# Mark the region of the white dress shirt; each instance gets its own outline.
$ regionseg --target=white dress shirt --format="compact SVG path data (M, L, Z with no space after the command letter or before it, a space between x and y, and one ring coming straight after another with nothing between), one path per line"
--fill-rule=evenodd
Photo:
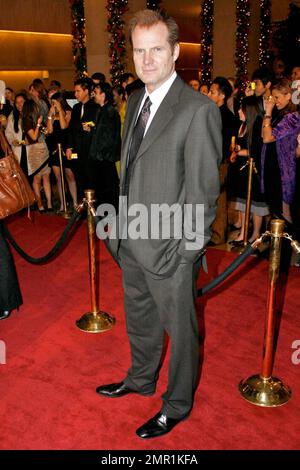
M145 86L145 94L141 103L138 115L138 117L140 113L146 99L149 95L151 101L150 114L145 130L144 137L147 132L152 121L159 107L169 90L175 80L178 74L174 71L172 75L158 88L149 94Z

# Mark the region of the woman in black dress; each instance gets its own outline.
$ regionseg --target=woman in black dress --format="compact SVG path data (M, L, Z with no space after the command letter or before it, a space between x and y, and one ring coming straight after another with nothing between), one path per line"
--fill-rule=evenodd
M58 144L61 144L63 153L62 158L62 163L74 207L77 207L77 189L75 177L72 168L72 161L68 160L64 154L68 146L68 129L71 118L71 109L63 97L62 93L57 92L51 96L51 107L48 114L47 133L48 131L47 143L50 153L50 163L57 181L57 185L60 201L60 211L63 211L63 200L61 183L60 160L59 162Z
M8 317L13 309L18 308L23 303L14 263L13 259L3 233L3 228L1 220L0 223L0 320ZM0 162L7 152L8 144L4 136L2 129L0 127Z
M253 220L253 231L249 239L250 243L259 237L263 218L264 216L269 214L269 210L261 191L261 155L263 143L261 135L262 123L262 119L259 112L258 101L255 96L245 98L242 103L239 113L242 124L239 131L239 136L238 145L230 158L239 168L236 181L236 202L235 209L241 212L242 216L242 225L241 230L238 236L233 242L233 244L238 244L243 242L244 235L246 202L248 182L248 167L241 168L246 165L248 156L251 156L254 160L256 170L253 174L252 180L251 203L251 212Z

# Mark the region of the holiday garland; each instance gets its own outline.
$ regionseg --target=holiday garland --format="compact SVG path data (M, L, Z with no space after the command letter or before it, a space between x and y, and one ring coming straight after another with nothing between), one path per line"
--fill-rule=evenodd
M124 21L121 16L128 10L128 0L108 0L106 7L108 11L108 24L107 29L110 34L109 46L109 50L111 82L113 86L121 85L121 77L125 70L126 44L126 40L124 30Z
M203 0L201 14L201 25L202 31L201 44L200 61L200 65L202 77L202 82L208 85L210 84L212 76L213 55L212 51L213 41L213 32L214 10L214 0Z
M158 6L162 3L162 0L151 0L147 1L147 9L157 10L161 7Z
M236 74L236 78L244 84L245 84L248 79L248 71L247 67L249 60L249 44L248 40L250 27L250 0L237 0L236 5L236 23L237 27L236 34L236 52L235 56Z
M259 51L259 63L260 67L265 67L270 65L270 60L271 56L270 51L271 26L271 0L260 0L260 28Z
M69 0L70 5L71 9L71 30L73 38L72 39L72 50L74 62L76 73L76 77L79 78L87 74L86 44L85 24L84 7L84 0Z

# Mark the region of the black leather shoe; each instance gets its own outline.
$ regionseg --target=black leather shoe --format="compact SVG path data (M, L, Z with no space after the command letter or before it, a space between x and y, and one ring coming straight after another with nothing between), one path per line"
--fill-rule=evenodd
M169 418L164 413L160 412L152 418L139 428L136 430L136 434L143 439L147 439L161 436L169 432L179 423L183 420L187 418L187 416L179 419Z
M101 386L97 387L96 392L97 393L104 396L111 398L116 398L124 396L130 393L139 393L139 392L129 388L124 382L118 382L120 383L115 383ZM147 395L142 393L141 393L143 395Z
M4 319L9 317L11 313L11 311L7 310L0 310L0 320Z

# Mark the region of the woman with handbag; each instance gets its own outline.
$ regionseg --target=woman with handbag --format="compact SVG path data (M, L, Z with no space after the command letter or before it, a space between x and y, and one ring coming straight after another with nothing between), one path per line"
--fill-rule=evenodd
M47 202L47 211L53 211L52 205L51 194L50 174L51 170L48 164L49 156L49 152L45 140L45 136L41 133L43 118L40 114L38 106L34 100L29 99L23 104L22 119L22 123L25 134L27 148L28 166L28 174L33 177L33 188L37 201L39 212L45 212L41 196L41 183L43 186Z
M0 219L0 320L8 317L13 309L18 308L23 303L15 267L13 259L3 233L3 227ZM7 155L9 148L8 144L4 136L3 130L0 127L0 164L2 158Z
M245 223L246 202L248 185L248 170L245 166L250 155L254 160L256 171L253 171L251 191L251 205L250 210L252 215L253 229L251 236L249 238L249 242L251 243L260 236L263 217L269 215L269 209L262 194L260 189L261 183L261 153L263 144L261 135L262 119L259 113L258 99L254 96L247 96L242 102L239 111L239 115L241 124L238 135L238 144L234 149L230 158L231 163L236 166L234 171L237 175L235 183L235 209L241 213L241 220L242 224L240 232L235 239L229 242L231 245L238 246L243 244Z

